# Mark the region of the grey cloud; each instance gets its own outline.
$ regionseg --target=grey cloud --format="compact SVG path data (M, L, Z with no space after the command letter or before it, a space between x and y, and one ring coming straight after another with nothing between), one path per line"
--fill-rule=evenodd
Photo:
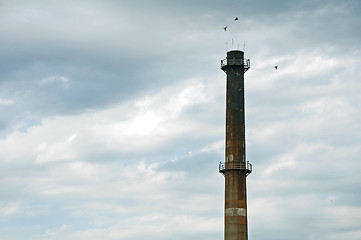
M183 1L179 2L163 1L75 1L68 3L53 1L15 1L2 1L0 8L0 153L0 194L4 196L0 202L0 236L11 239L112 239L156 238L161 239L220 239L223 234L223 176L218 173L218 164L224 157L224 151L225 75L219 68L219 63L226 53L226 40L231 49L231 39L238 43L246 42L246 57L251 58L251 69L246 73L247 157L253 165L253 172L248 178L249 230L250 238L275 239L358 239L359 223L359 187L360 123L359 98L359 15L360 3L356 1ZM227 34L222 29L227 23L231 25ZM236 15L241 19L237 24L232 21ZM276 72L274 64L280 65Z

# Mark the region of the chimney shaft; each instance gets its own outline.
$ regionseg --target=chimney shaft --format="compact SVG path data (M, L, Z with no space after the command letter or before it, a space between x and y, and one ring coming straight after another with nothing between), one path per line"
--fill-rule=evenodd
M244 89L244 74L249 68L249 60L244 60L244 52L237 50L235 51L228 51L226 59L221 61L221 69L226 72L227 76L226 99L226 130L225 163L221 163L219 169L221 173L225 176L225 240L248 240L247 219L247 206L246 177L251 171L251 165L246 160L245 131L245 112Z

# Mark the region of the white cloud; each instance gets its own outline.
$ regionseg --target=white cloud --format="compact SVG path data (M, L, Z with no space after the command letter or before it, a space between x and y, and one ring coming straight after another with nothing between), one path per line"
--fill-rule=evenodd
M56 85L62 88L69 88L71 86L71 82L69 78L64 76L54 75L56 76L52 76L46 77L40 80L39 83L41 85Z
M17 201L13 202L0 202L0 215L3 216L7 216L16 214L20 212L21 206L19 202Z
M68 226L64 224L64 225L61 226L61 227L53 229L49 229L43 234L43 238L46 239L57 239L57 237L63 233L63 232L68 230L72 228L72 226Z
M134 217L117 222L105 228L90 229L86 231L63 234L58 234L65 229L64 227L51 231L52 234L55 231L58 235L51 239L90 239L88 240L97 239L132 239L147 238L168 239L175 236L191 237L192 236L199 236L199 234L206 233L210 238L208 239L217 239L211 235L213 235L220 230L222 220L220 219L199 217L188 215L179 215L159 213L155 213L138 217ZM143 229L140 232L139 229Z
M360 175L359 157L361 153L361 120L360 47L358 3L329 1L325 6L314 1L272 2L261 1L245 5L232 4L232 9L226 9L230 2L195 3L190 1L162 3L95 1L65 3L55 2L18 1L3 1L0 10L1 25L0 124L0 151L1 237L5 239L181 239L219 239L223 237L224 179L217 171L218 162L224 157L224 151L225 75L219 68L219 60L225 57L225 42L247 40L246 57L251 57L251 69L246 73L247 155L253 166L253 172L248 178L249 229L250 239L359 239ZM222 29L225 23L233 22L232 31L225 33ZM240 21L234 24L232 13L240 17Z
M224 151L224 146L225 148L224 143L226 141L222 140L218 140L220 141L217 141L211 144L204 147L201 151L206 152L214 152L223 153Z
M14 104L14 100L12 99L10 99L0 98L0 105L9 105Z

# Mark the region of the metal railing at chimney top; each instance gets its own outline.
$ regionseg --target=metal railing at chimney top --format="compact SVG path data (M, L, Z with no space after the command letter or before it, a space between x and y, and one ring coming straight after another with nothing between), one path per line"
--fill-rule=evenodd
M227 66L244 66L244 72L246 72L250 67L250 59L226 59L228 58L221 60L221 69L223 69Z

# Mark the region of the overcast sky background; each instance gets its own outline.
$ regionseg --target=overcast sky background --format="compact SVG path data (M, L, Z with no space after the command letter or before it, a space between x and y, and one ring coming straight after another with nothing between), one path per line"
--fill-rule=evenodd
M224 160L225 116L225 73L220 70L220 60L225 58L227 50L245 47L245 56L251 59L251 68L246 74L246 106L247 158L253 165L253 173L247 178L249 239L266 240L340 240L359 240L361 235L361 26L361 1L306 0L294 1L266 0L238 1L184 1L46 0L0 0L0 240L80 240L136 240L140 239L175 240L193 239L206 240L223 240L224 177L218 173L218 163Z

